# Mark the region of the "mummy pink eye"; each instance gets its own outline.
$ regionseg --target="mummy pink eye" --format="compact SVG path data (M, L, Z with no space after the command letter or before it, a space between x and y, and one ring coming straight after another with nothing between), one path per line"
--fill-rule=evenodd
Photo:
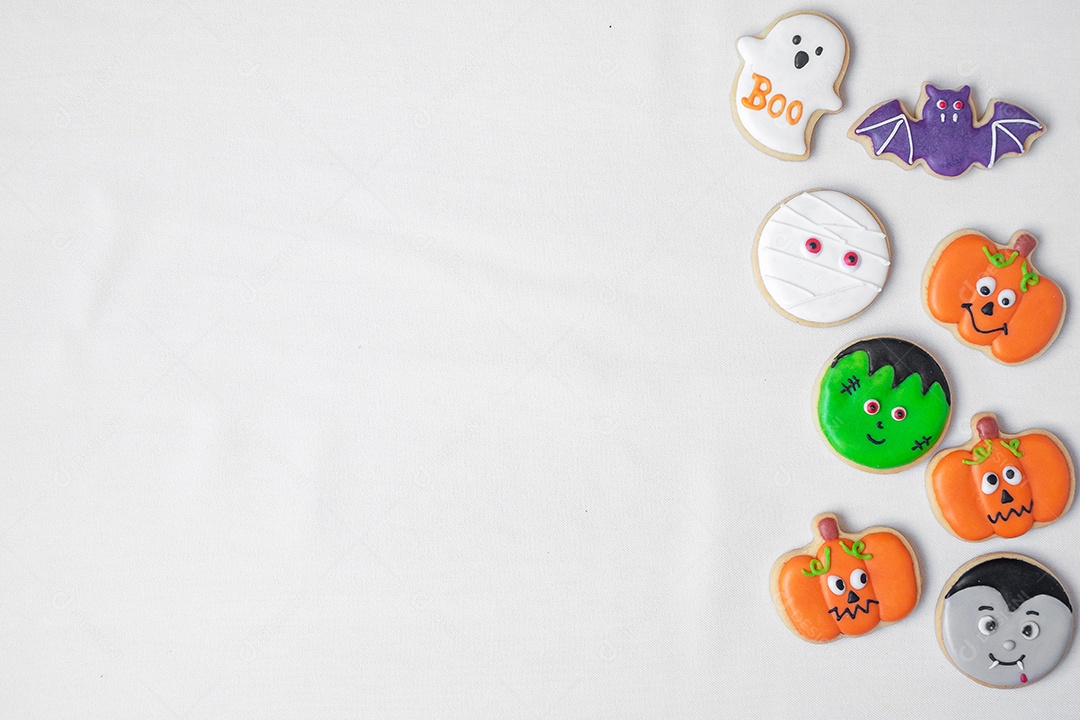
M854 251L848 251L842 256L842 261L845 266L849 268L856 268L860 263L860 257L858 253Z
M944 109L947 108L947 102L944 100L939 100L937 103L937 107L940 109Z
M874 415L878 413L880 409L880 404L877 400L871 399L864 402L864 411L870 415Z
M821 242L817 238L811 237L805 241L805 248L807 252L814 255L819 254L822 248Z
M959 110L963 108L963 102L962 102L958 100L953 103L953 106L955 110Z
M897 421L903 421L906 417L906 412L905 408L899 406L894 408L892 412L892 418Z

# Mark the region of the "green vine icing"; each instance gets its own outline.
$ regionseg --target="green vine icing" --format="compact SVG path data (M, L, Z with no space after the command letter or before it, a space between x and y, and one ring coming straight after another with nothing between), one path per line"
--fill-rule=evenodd
M1022 292L1026 292L1029 286L1037 285L1039 281L1039 277L1036 272L1027 270L1026 260L1021 264L1021 270L1023 274L1020 283L1020 288Z
M1002 252L991 254L987 246L981 247L989 262L999 269L1010 266L1019 254L1019 253L1015 250L1007 260Z
M838 542L845 553L862 560L867 560L872 559L872 555L864 552L865 550L865 543L862 541L854 541L850 548L844 544L843 540L839 540Z
M803 574L809 577L819 576L828 572L831 566L831 555L830 548L826 546L823 553L824 562L816 558L811 559L809 565L809 570L802 570Z
M1023 453L1021 453L1019 449L1020 443L1020 438L1014 438L1008 441L1002 440L1000 441L1002 446L1009 450L1015 457L1019 458L1023 457Z
M983 445L978 445L972 448L973 460L962 460L962 463L969 465L976 465L980 464L990 457L992 450L992 440L986 439Z

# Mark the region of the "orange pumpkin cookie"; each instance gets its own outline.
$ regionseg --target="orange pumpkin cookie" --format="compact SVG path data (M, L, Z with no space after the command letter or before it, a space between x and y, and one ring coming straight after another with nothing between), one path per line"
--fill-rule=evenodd
M841 532L835 515L828 513L815 516L812 524L815 538L808 546L781 556L773 565L770 581L772 598L781 617L791 630L804 640L817 643L829 642L843 635L854 636L866 634L879 626L897 622L909 614L917 603L921 592L921 582L916 556L907 540L895 530L885 527L873 527L856 534Z
M972 230L962 230L949 236L938 245L925 270L923 280L923 303L929 314L940 324L950 329L961 342L1004 364L1018 364L1032 360L1046 350L1056 337L1062 325L1066 303L1061 289L1050 279L1037 273L1030 257L1038 242L1031 234L1022 231L1015 234L1007 245L999 246L984 235Z
M1057 520L1072 505L1075 489L1075 473L1071 458L1058 438L1045 430L1030 430L1014 435L1001 432L995 414L981 412L972 418L972 440L964 446L943 450L931 460L926 473L927 490L935 515L944 527L960 539L976 542L996 536L1006 538L1018 537L1034 527L1041 527Z

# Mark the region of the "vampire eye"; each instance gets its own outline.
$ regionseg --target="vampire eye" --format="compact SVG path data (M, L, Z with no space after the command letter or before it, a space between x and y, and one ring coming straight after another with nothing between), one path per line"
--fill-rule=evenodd
M993 293L996 288L996 280L992 277L983 277L977 281L976 286L979 296L988 297Z
M963 107L963 102L962 102L958 100L953 103L953 108L956 110L961 110Z
M1030 640L1036 638L1039 634L1040 630L1037 623L1029 621L1022 626L1021 633L1025 638Z
M858 253L854 251L847 251L842 257L842 262L845 267L853 269L858 267L860 263L860 257Z
M998 305L1004 308L1010 307L1015 304L1016 299L1016 295L1014 291L1010 289L1005 289L998 294L997 301Z
M1010 485L1016 485L1020 483L1022 479L1022 474L1019 469L1014 466L1006 466L1001 473L1003 479Z
M983 616L978 622L978 628L981 634L989 636L997 629L997 624L994 618L990 616Z
M819 56L823 53L823 48L819 46L820 47L817 47L815 51L815 55Z
M880 409L880 403L874 399L869 399L864 404L864 411L870 415L874 415L878 413Z
M868 577L865 571L860 569L853 570L849 578L850 586L855 589L859 589L864 588L868 581Z
M795 35L792 39L793 44L798 45L801 43L801 36L799 35Z
M812 255L816 255L820 253L822 249L822 244L820 240L814 237L806 239L804 246L805 250Z
M981 489L984 494L989 495L995 492L998 488L1000 484L997 474L992 472L988 472L983 475Z
M942 110L947 108L947 102L944 100L939 100L937 103L937 107Z
M841 595L845 591L846 587L843 579L836 575L830 575L827 579L827 584L831 592L835 595Z
M896 406L892 411L891 415L893 419L897 421L901 421L905 419L907 415L905 407L900 406Z

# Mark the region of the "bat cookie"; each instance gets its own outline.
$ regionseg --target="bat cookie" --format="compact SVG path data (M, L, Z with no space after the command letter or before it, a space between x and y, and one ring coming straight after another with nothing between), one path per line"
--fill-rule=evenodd
M865 635L880 625L892 624L906 617L916 605L921 593L921 580L915 554L906 539L895 530L885 527L873 527L854 534L841 532L835 515L826 513L816 516L812 523L815 538L809 545L781 556L773 565L770 578L770 590L778 613L791 630L808 642L825 643L843 636Z
M755 243L753 263L759 286L771 305L785 317L800 324L825 326L843 323L862 313L877 298L888 276L890 267L890 245L880 221L870 209L857 199L834 190L813 190L790 197L774 208L760 227Z
M804 160L809 157L811 134L821 114L838 112L843 105L838 91L847 67L849 54L847 38L835 21L819 13L801 11L782 15L757 37L741 37L736 44L742 61L733 86L731 98L735 122L744 136L759 150L784 160Z
M1011 553L997 553L978 557L959 568L946 583L937 604L936 621L939 644L952 664L976 682L995 688L1015 688L1033 684L1054 669L1068 650L1074 631L1072 602L1061 582L1047 567L1025 556Z
M1044 430L1028 430L1016 435L1001 432L995 415L981 412L972 418L972 440L964 446L941 451L929 463L926 474L927 489L936 517L949 532L963 540L980 541L993 537L1014 538L1024 534L1034 527L1041 527L1056 521L1071 505L1075 490L1074 466L1064 446L1056 436Z
M1046 350L1056 337L1063 323L1066 304L1062 291L1054 281L1037 273L1030 257L1038 242L1033 236L1023 231L1017 232L1006 246L999 246L984 235L972 230L961 230L944 239L936 248L928 263L923 275L923 305L933 319L950 330L962 343L979 350L1003 364L1018 364L1032 360Z
M973 166L990 169L1003 157L1023 154L1046 129L1036 117L1020 106L996 100L991 101L981 119L976 115L972 93L968 85L956 90L941 89L924 82L917 110L913 116L901 100L891 100L871 108L849 129L848 136L862 143L870 156L888 159L907 169L922 165L930 174L947 179L962 176Z
M897 337L880 336L861 339L842 349L825 365L818 379L814 400L817 424L833 452L850 465L874 473L894 473L918 463L941 442L951 416L951 395L946 375L937 360L921 346Z

